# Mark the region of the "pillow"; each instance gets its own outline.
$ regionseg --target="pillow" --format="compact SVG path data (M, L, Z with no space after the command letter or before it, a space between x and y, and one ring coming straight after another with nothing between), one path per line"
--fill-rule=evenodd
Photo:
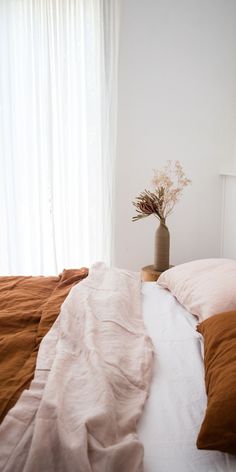
M218 450L236 455L236 311L233 312L218 314L201 323L197 329L204 337L205 367L205 377L206 389L208 400L205 416L197 440L197 448L202 449Z
M163 287L170 290L180 303L190 312L198 317L201 322L207 318L217 313L236 310L236 261L229 259L204 259L186 263L172 268L162 273L157 283Z

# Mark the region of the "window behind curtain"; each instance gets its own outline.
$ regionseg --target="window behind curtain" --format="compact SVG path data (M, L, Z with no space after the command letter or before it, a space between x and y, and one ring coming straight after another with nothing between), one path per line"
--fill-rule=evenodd
M118 27L118 0L0 0L0 217L1 221L0 240L0 274L54 274L65 268L88 265L97 260L103 260L109 264L111 260L112 246L112 210L114 166Z

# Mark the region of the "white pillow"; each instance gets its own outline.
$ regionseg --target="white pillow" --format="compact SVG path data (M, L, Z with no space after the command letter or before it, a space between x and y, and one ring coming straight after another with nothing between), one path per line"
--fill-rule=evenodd
M168 289L187 310L198 317L201 322L215 314L232 310L236 310L236 260L226 259L203 259L190 262L176 266L162 273L157 282L162 287Z

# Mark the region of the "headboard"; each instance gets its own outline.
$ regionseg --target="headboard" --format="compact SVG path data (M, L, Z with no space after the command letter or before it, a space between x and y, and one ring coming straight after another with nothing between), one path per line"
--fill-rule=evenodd
M221 236L220 255L221 257L230 258L236 259L236 173L221 173L222 183L222 203L221 226Z

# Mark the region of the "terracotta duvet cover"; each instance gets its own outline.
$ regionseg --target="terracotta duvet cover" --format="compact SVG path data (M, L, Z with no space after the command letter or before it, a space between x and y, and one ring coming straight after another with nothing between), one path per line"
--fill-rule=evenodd
M13 407L23 390L28 388L33 377L34 373L37 355L40 343L42 339L51 327L59 314L61 305L72 287L88 275L88 270L83 268L78 270L65 270L59 276L51 277L26 277L22 276L4 277L0 277L0 420L1 422L9 409Z

